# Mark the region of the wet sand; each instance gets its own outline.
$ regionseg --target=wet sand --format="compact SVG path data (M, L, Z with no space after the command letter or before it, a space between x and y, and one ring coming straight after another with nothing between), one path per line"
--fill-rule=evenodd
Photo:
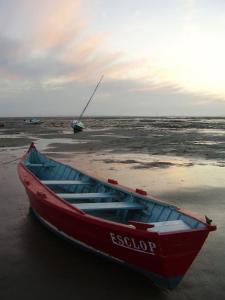
M201 144L193 156L189 150L193 146L190 142L185 154L181 155L180 148L175 146L180 143L173 141L176 152L170 151L166 154L159 147L165 142L162 136L155 147L149 145L146 138L145 147L138 150L133 141L134 133L130 130L112 127L108 130L104 130L105 123L101 125L103 121L89 120L95 126L88 128L84 133L74 136L70 133L67 120L47 121L40 126L27 128L22 123L11 123L0 132L4 137L4 145L0 136L0 188L1 192L0 215L0 299L45 299L49 298L60 299L86 299L90 297L94 299L172 299L176 300L213 299L225 299L225 275L225 194L224 175L225 175L222 138L223 129L214 128L214 132L208 133L202 141L204 148ZM68 164L73 165L90 173L105 178L116 178L123 184L133 188L138 187L143 188L155 196L174 204L212 218L218 227L217 231L210 234L201 251L179 286L173 291L162 290L154 285L145 277L135 272L73 246L55 236L41 225L29 212L29 203L25 192L19 181L16 171L17 161L13 161L23 154L31 139L36 140L38 146L45 152L54 158ZM182 129L186 133L184 127L177 129L171 134L179 136ZM215 144L209 146L206 142L216 138ZM168 127L160 131L162 135L167 135ZM19 142L15 141L15 127L17 131L16 135ZM199 142L200 136L195 133L195 137ZM155 149L148 152L147 147ZM143 134L143 127L138 132ZM210 130L203 127L202 131ZM171 148L171 141L167 148ZM105 121L110 125L109 119ZM158 154L152 154L153 150Z

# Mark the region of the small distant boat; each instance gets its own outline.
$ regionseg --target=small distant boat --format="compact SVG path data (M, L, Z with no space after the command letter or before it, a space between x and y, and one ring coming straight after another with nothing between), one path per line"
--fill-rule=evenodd
M0 128L4 128L5 126L5 124L1 122L0 123Z
M140 189L133 190L119 185L117 181L112 179L105 181L90 176L76 169L53 160L40 153L32 143L28 151L18 165L18 173L29 197L31 208L38 219L51 230L64 238L90 250L98 253L142 272L158 285L171 289L176 287L188 269L201 248L210 231L215 231L216 227L209 218L203 218L190 213L175 206L158 200L150 196L148 197L146 192Z
M85 128L84 124L80 121L76 120L72 120L74 121L71 121L71 127L73 128L74 132L74 133L79 132L80 132Z
M25 119L24 122L26 125L32 124L33 125L44 123L39 119L35 118L30 118L32 119Z
M81 132L85 127L83 123L82 124L81 120L87 108L94 96L104 76L105 75L102 75L92 94L84 108L78 119L79 120L75 120L71 121L71 127L73 128L74 132L74 134L78 132Z

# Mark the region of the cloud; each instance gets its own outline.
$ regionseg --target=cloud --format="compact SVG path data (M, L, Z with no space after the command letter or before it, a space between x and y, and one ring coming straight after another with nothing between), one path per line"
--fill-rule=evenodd
M99 48L101 48L104 43L106 36L104 35L98 35L94 36L88 37L77 41L74 45L67 50L65 51L63 60L64 58L65 63L79 64L82 60L87 60L94 56L97 50L98 52Z
M24 0L20 0L18 7L21 15L26 16L31 14L31 10L37 10L37 14L31 21L28 16L25 20L30 22L31 34L29 34L30 27L24 37L19 35L11 27L11 34L5 35L4 31L0 31L0 80L3 79L22 81L27 80L37 85L42 84L46 87L49 84L61 84L72 81L81 80L89 80L96 79L96 74L103 71L106 67L118 58L119 53L111 53L103 49L105 40L109 34L87 34L88 24L82 10L81 2L77 0L49 0L37 2L33 0L28 2Z
M72 41L78 37L82 29L86 26L86 21L84 15L82 15L81 4L79 0L59 0L53 2L48 9L41 18L40 22L35 30L34 39L35 47L42 49L52 49L52 48L65 46Z
M5 23L4 30L0 28L0 99L18 96L18 101L22 101L22 95L31 97L38 94L50 99L57 99L57 92L67 93L67 89L74 93L82 86L82 92L78 92L79 96L85 92L85 86L91 89L100 76L104 74L104 85L109 90L104 89L104 93L109 101L113 101L117 91L124 98L130 99L124 102L124 113L126 105L135 106L137 102L135 98L143 102L143 106L152 105L153 112L158 110L157 104L163 106L168 94L167 100L179 110L179 102L184 105L180 97L184 98L192 104L191 97L197 102L205 103L204 97L207 97L207 101L214 101L214 97L223 99L224 92L222 71L218 74L218 66L222 64L220 58L224 51L225 47L221 41L215 41L214 45L209 46L207 36L197 34L187 37L182 34L188 31L189 25L194 19L195 7L193 1L188 1L186 19L184 17L184 27L181 31L181 36L177 36L173 39L154 55L144 57L132 56L120 48L109 47L108 41L114 37L108 30L92 30L92 22L84 6L84 1L76 0L19 0L10 2L0 12L0 17L5 15L4 21L0 21ZM208 72L207 65L214 71ZM10 19L7 24L7 13ZM99 97L103 99L100 91ZM100 106L97 111L102 111ZM171 108L167 107L168 113ZM162 101L158 101L161 96Z
M190 95L186 93L172 93L170 88L162 88L151 91L141 92L134 92L127 93L131 86L138 88L140 84L132 80L109 81L104 81L95 96L94 100L88 108L86 115L135 115L139 116L148 115L215 115L222 114L225 108L225 102L213 101L205 102L206 96ZM26 92L20 93L15 97L6 98L2 96L0 116L47 116L51 115L55 116L60 115L75 116L79 115L93 90L95 83L79 82L66 83L66 88L58 89L44 89L36 86L31 89L27 89ZM203 105L195 106L200 101L204 101Z

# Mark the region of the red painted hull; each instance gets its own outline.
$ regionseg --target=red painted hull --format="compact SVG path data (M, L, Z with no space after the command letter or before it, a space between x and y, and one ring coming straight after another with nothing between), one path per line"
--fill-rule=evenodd
M215 230L215 226L209 225L205 228L201 229L193 229L189 231L182 232L162 233L150 232L143 229L134 227L105 220L89 215L73 207L68 203L60 198L53 192L40 182L25 166L21 160L18 166L18 173L29 197L31 207L36 215L40 217L42 221L54 228L57 232L94 250L123 262L140 270L149 275L155 282L168 288L174 288L182 278L201 248L210 231Z

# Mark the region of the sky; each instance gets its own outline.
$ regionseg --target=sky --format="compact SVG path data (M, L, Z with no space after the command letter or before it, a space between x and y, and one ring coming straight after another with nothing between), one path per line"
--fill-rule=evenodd
M158 116L164 115L175 116L191 115L196 116L225 116L225 0L217 0L104 0L0 0L0 117L29 116L76 116L80 114L102 74L104 78L85 115L99 116L103 115Z

